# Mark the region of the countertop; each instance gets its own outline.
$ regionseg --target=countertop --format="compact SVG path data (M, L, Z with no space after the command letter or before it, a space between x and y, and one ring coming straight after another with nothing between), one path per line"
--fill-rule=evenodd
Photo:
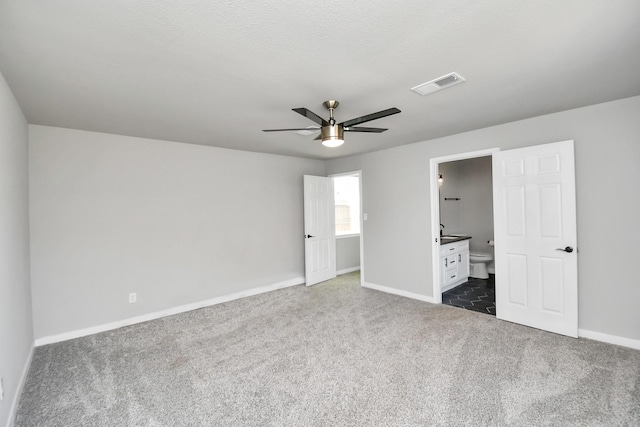
M440 245L444 245L461 241L471 239L471 236L446 236L446 235L440 237Z

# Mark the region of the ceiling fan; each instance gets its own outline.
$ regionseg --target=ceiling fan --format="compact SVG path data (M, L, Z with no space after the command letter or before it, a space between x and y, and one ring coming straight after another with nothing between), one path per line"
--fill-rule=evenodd
M381 111L345 121L341 123L337 123L333 116L334 110L338 107L339 102L335 100L328 100L323 103L324 107L329 110L330 116L328 121L322 118L306 108L293 108L292 110L308 118L318 124L318 127L299 128L287 129L268 129L262 131L266 132L316 130L320 130L320 134L315 140L322 140L323 145L329 147L338 147L344 143L344 132L359 132L380 133L388 130L384 128L362 127L354 127L356 125L381 118L402 112L396 108L391 108Z

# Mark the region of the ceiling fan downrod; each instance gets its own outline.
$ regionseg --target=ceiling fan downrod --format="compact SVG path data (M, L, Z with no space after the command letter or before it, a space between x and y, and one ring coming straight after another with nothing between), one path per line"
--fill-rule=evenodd
M336 147L344 143L344 127L340 124L336 125L336 122L333 113L339 104L339 102L335 100L328 100L323 103L323 106L328 109L330 114L329 125L321 127L321 137L323 145L330 147Z
M334 110L338 107L339 103L337 100L329 100L324 102L323 101L323 106L327 109L329 110L330 115L329 124L332 126L336 125L335 124L335 119L333 114Z

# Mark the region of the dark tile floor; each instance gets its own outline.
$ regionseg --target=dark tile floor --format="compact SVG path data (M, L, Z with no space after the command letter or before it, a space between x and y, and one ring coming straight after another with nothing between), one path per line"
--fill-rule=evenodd
M495 284L494 275L490 275L489 279L481 279L471 278L466 282L442 294L442 303L470 310L492 315L496 315L495 296Z

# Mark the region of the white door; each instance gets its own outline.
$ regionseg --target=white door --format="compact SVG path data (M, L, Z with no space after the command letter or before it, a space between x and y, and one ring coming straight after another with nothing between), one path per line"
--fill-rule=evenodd
M336 254L335 221L334 189L332 178L304 175L304 199L305 249L305 267L306 285L309 286L336 277Z
M495 240L496 292L496 310L497 318L577 338L578 322L575 182L573 141L561 142L498 152L493 155L494 236Z

